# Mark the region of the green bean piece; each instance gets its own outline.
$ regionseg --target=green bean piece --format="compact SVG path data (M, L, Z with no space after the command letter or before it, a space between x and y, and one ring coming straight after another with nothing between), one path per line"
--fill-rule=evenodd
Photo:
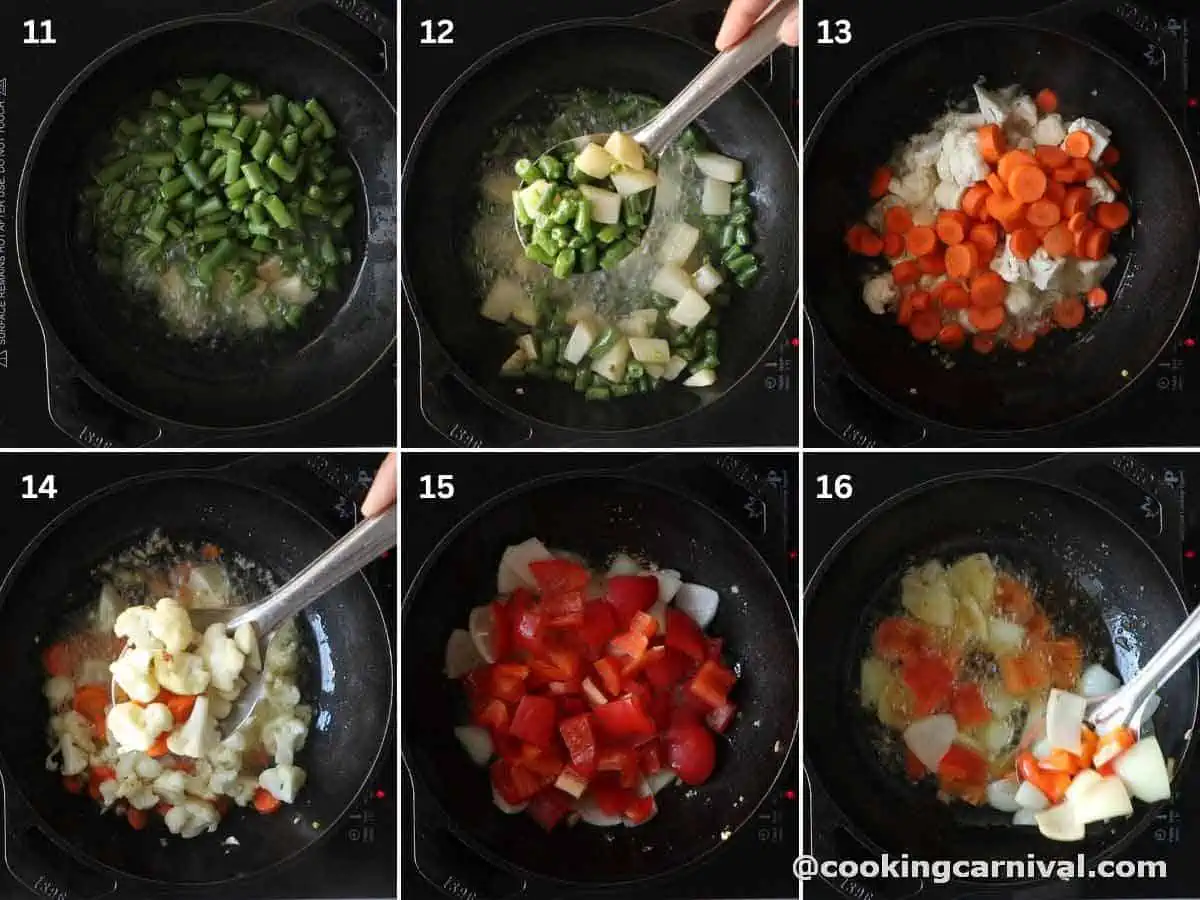
M315 218L322 218L328 215L326 208L318 201L306 196L301 200L300 209L303 214Z
M609 388L605 386L592 386L585 389L585 399L591 401L608 400L612 396Z
M285 157L291 161L295 161L299 157L300 151L300 136L296 133L292 133L285 136L280 143L281 148Z
M263 187L266 183L265 177L257 161L253 161L241 166L241 171L251 190L257 190Z
M643 364L637 360L630 360L627 364L626 368L625 379L627 383L640 380L645 374L645 369Z
M600 261L600 265L604 270L608 271L614 268L626 257L634 251L634 244L627 240L622 239L608 247Z
M172 99L164 92L160 90L154 90L151 94L150 100L152 107L160 108L168 106Z
M204 201L201 205L197 207L195 213L198 218L202 218L223 211L224 207L220 198L216 196L213 196Z
M313 121L304 130L301 134L301 141L306 145L311 145L320 138L322 131L322 127L320 121Z
M727 249L734 246L736 242L736 226L732 224L728 224L721 231L720 245L721 249Z
M525 257L547 266L553 266L556 259L556 255L548 253L543 247L536 243L530 242L525 249Z
M195 158L200 150L200 135L194 133L184 137L175 145L174 150L178 162L182 164Z
M746 197L750 194L750 189L748 181L744 179L732 185L731 192L733 197Z
M180 238L184 233L185 229L183 224L177 219L171 218L166 221L165 226L166 231L174 238Z
M320 123L322 136L327 139L331 139L336 136L337 131L331 119L328 114L322 106L315 98L310 98L305 105L305 110L315 121Z
M197 228L194 233L194 237L197 242L203 244L222 239L228 236L229 230L227 226L222 224L211 224Z
M582 235L576 234L567 241L566 245L570 250L579 251L592 243Z
M280 153L272 153L267 164L269 169L290 184L295 182L299 175L299 168L288 162Z
M228 199L233 200L245 196L250 193L252 189L247 179L243 177L237 181L225 188L225 193Z
M574 270L576 259L576 250L568 248L561 251L556 258L553 268L553 273L556 278L564 279L570 276Z
M579 267L581 272L586 273L594 272L598 267L598 251L595 245L590 243L579 250Z
M251 149L251 155L254 160L261 163L266 160L275 144L275 138L273 134L265 130L260 132Z
M203 283L211 283L216 271L236 255L236 245L229 238L222 238L214 249L200 259L197 263L197 275Z
M744 225L739 225L736 229L735 243L742 248L749 247L752 243L752 238L748 227Z
M564 168L562 163L556 158L548 154L544 154L538 159L536 164L548 180L552 182L560 181L564 175Z
M197 113L184 119L179 124L179 130L184 136L199 132L204 130L206 122L204 114Z
M236 98L241 99L245 99L251 96L255 93L255 89L250 85L244 82L238 81L234 81L230 89Z
M352 217L354 212L354 208L352 204L346 204L339 208L331 215L330 224L337 229L343 229Z
M96 182L101 186L105 186L120 179L134 169L140 164L140 157L132 156L127 156L99 170L95 177Z
M268 198L264 206L268 213L281 228L290 229L295 226L294 220L281 199L276 196L273 196Z
M232 84L233 80L230 76L223 74L218 74L213 76L201 93L200 98L203 102L211 104L218 100Z
M141 164L145 166L157 169L174 165L175 161L175 156L173 152L160 151L143 153L141 157Z
M224 167L223 184L228 185L235 183L241 176L241 162L243 157L240 144L234 149L229 150L226 154L223 165Z
M574 384L576 377L576 370L573 366L565 365L560 365L554 369L554 377L559 381L568 384Z
M288 102L286 110L288 119L292 124L298 128L302 128L308 125L312 121L312 117L308 114L300 104L293 102Z
M621 337L621 333L611 326L607 326L605 330L588 351L588 356L594 359L598 359L611 350L616 344Z
M209 111L205 116L206 123L210 128L225 129L231 130L235 127L237 118L235 114L231 112L217 112Z
M574 160L572 160L567 169L567 178L573 183L577 185L588 185L594 183L593 179L585 173L579 170Z
M196 190L202 190L209 184L209 179L207 175L196 161L192 160L185 163L183 167L183 173L191 184Z
M623 384L613 384L609 389L613 397L626 397L632 395L634 389L632 385L621 383Z
M622 237L625 232L624 226L619 224L614 224L606 225L596 232L596 240L603 244L608 245L613 243Z
M749 288L757 279L760 269L756 262L755 264L745 269L735 276L735 282L742 288Z
M266 237L259 236L254 238L251 242L251 246L254 250L265 253L274 251L276 249L274 241Z
M171 201L176 199L189 190L191 183L185 174L180 176L162 185L159 190L160 197L165 201Z
M753 255L748 253L743 253L726 263L728 269L736 275L740 274L748 269L757 265L757 261Z
M558 203L551 215L551 220L558 225L565 225L568 221L573 221L576 211L576 204L569 198L563 197Z
M237 125L233 131L233 137L240 142L245 143L254 131L256 124L255 119L248 115L244 115L239 120Z
M354 180L354 170L347 166L337 166L329 174L329 180L335 184L343 184Z

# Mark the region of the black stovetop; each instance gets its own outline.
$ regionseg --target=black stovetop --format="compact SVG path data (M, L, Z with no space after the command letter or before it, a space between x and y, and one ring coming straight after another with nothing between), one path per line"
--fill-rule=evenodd
M864 516L897 493L931 479L974 470L1023 468L1049 458L1041 455L981 454L825 454L805 456L804 482L806 513L803 536L805 580L810 579L827 552ZM1165 861L1167 878L1150 880L1086 880L1009 889L962 883L930 889L937 897L972 896L985 900L1066 900L1070 898L1196 898L1200 867L1192 843L1200 816L1200 771L1194 764L1183 773L1173 800L1165 806L1145 832L1114 859L1136 861ZM1190 609L1200 602L1200 490L1200 458L1179 454L1121 456L1119 466L1131 460L1134 467L1146 469L1156 484L1156 492L1171 491L1183 507L1182 541L1164 540L1157 504L1140 490L1116 477L1104 482L1113 511L1151 543L1180 585ZM805 895L816 900L897 900L922 895L919 882L854 881L835 886L818 878L805 883ZM854 487L853 497L844 501L815 501L817 474L850 474ZM837 835L833 844L845 859L869 859L855 839L843 831ZM1104 466L1115 458L1101 454L1071 454L1072 459L1086 458Z
M295 860L266 875L220 886L219 895L230 900L290 900L297 898L388 898L397 896L396 862L397 746L394 724L385 748L368 783L330 835ZM91 454L0 454L0 484L10 491L0 532L0 573L7 572L28 543L43 527L72 504L108 484L143 473L191 468L208 470L244 459L235 454ZM256 456L244 476L304 508L335 533L345 533L356 521L358 506L380 461L376 455L354 454L331 456L278 454ZM396 631L396 567L391 556L363 570L380 603L393 642ZM22 476L33 473L39 485L46 474L55 475L56 498L17 502ZM5 868L0 867L0 897L13 900L36 896L19 885ZM164 900L181 892L155 892L126 888L107 894L114 900ZM71 896L98 896L112 887L112 879L98 877L76 884ZM214 891L193 890L186 895L198 898L217 896Z
M741 530L753 542L785 588L794 610L798 609L797 526L794 515L798 473L795 455L673 456L663 469L655 469L659 462L624 454L470 454L415 453L404 456L404 489L413 491L402 503L404 542L401 561L407 587L437 542L459 522L487 500L506 489L549 474L579 470L638 468L644 478L659 479L663 470L672 469L669 484L685 486ZM797 755L794 747L772 794L765 799L754 820L728 840L728 845L700 866L645 887L625 886L609 892L563 889L559 897L619 898L623 900L674 900L678 898L794 898L797 884L791 870L799 840ZM519 896L519 881L510 875L494 873L441 827L431 827L414 814L413 783L407 772L402 785L401 889L408 900L429 900L449 896L467 900ZM419 500L419 474L454 475L455 497L447 501ZM738 484L759 485L754 492Z
M41 330L23 289L14 240L17 186L28 146L45 112L73 77L106 49L138 31L166 21L206 13L241 12L261 4L261 0L40 0L36 4L0 3L0 177L0 394L0 446L19 447L75 446L83 441L58 429L49 416L45 352ZM208 445L279 447L392 447L396 433L396 373L394 365L382 365L344 399L312 417L264 434L213 439ZM300 23L367 54L375 51L373 42L363 46L360 31L314 0L315 10L302 14ZM73 381L61 388L64 406L95 410L93 416L114 416L110 406L81 382ZM24 46L25 19L51 20L53 46ZM127 422L128 443L142 443L152 433L143 423ZM395 19L396 0L363 0ZM123 424L128 418L122 412L114 417Z
M628 17L665 5L659 0L573 0L568 5L556 0L515 0L494 6L470 0L410 0L401 9L400 38L408 54L403 61L403 107L401 111L401 159L406 156L430 108L455 79L486 52L534 28L568 20L603 16ZM588 446L754 445L759 446L795 446L798 436L798 314L794 312L778 344L714 412L677 425L613 437L587 436ZM519 446L526 429L503 420L451 376L438 385L445 393L440 403L462 411L463 424L446 435L430 424L422 411L422 390L430 390L422 376L417 327L407 303L401 319L402 375L402 444L407 447L436 447L482 443L489 446ZM789 132L793 141L797 141L795 102L798 92L798 69L794 54L783 50L773 59L769 81L763 71L750 77ZM716 32L725 0L679 0L694 12L695 39L709 45ZM455 21L453 46L419 46L419 23L429 18ZM555 443L580 443L579 439L561 437Z
M1168 446L1200 443L1200 405L1194 397L1200 386L1200 309L1193 304L1170 347L1134 387L1095 414L1063 426L1009 438L983 437L899 419L844 378L833 384L834 398L817 402L843 404L855 426L840 428L837 435L823 424L813 401L817 384L810 350L812 331L806 322L804 423L805 447L873 446L865 434L876 435L879 446ZM1200 147L1200 77L1192 60L1200 50L1200 13L1191 0L1071 0L1078 9L1074 32L1108 49L1157 92L1178 120L1195 157ZM821 17L852 17L855 38L849 46L816 46L813 34L805 34L806 53L804 123L806 135L837 89L859 68L884 49L910 35L947 22L991 15L1022 16L1057 5L1043 0L1016 0L1000 9L992 6L965 7L950 0L926 0L904 4L881 4L865 1L810 0L805 9L810 26ZM870 15L854 14L855 8L870 8Z

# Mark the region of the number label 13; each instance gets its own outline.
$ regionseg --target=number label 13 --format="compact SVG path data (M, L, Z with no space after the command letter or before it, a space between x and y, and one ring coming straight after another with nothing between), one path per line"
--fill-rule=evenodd
M824 474L816 476L818 487L816 499L821 501L838 500L848 500L853 496L854 488L852 476L847 474L841 474L834 476Z
M851 43L853 38L851 21L847 19L832 20L828 19L821 19L817 21L818 34L817 45L847 45Z

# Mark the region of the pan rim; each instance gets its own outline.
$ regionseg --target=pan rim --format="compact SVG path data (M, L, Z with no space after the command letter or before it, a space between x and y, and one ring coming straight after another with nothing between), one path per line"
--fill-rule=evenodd
M744 373L708 402L701 402L679 415L650 424L620 428L583 428L552 423L503 402L480 385L477 379L470 377L438 337L416 299L409 274L407 241L401 247L401 285L404 299L416 326L419 354L427 337L447 365L451 374L494 411L538 429L549 429L557 433L602 437L641 434L674 426L712 408L736 390L762 363L787 329L800 302L801 287L798 267L796 289L778 328ZM411 180L411 164L424 147L445 108L475 76L502 57L509 55L523 44L556 32L597 27L614 27L649 33L665 40L676 41L704 54L704 49L686 39L630 18L609 16L574 19L552 23L515 36L482 56L464 71L445 89L425 115L406 153L401 170L401 219ZM768 115L798 163L797 148L787 130L758 90L744 78L739 84L749 90Z
M1110 520L1116 523L1150 555L1172 587L1183 617L1189 615L1185 592L1159 552L1127 523L1092 497L1072 490L1039 476L1039 466L1060 459L1062 455L1054 455L1038 462L1011 469L989 467L933 477L895 493L868 510L849 527L822 558L810 579L802 585L802 617L829 570L848 544L865 532L879 518L916 496L961 482L990 479L1019 482L1061 493L1090 505ZM801 761L802 772L810 794L817 793L836 812L838 819L835 823L849 831L855 841L877 855L887 851L861 829L826 785L810 755L805 752ZM1086 858L1090 862L1106 859L1125 848L1146 830L1167 801L1142 805L1139 823L1124 835ZM1051 878L1035 878L1003 882L970 878L954 879L955 883L1012 886L1047 882ZM1192 730L1200 717L1200 683L1190 697ZM1185 770L1193 741L1187 738L1175 766L1176 774Z
M108 47L77 73L59 93L43 115L29 143L19 177L14 222L14 241L21 280L42 337L47 403L52 393L51 340L85 383L105 400L134 417L179 430L205 434L245 434L279 428L328 409L342 400L372 374L393 351L398 339L395 335L379 356L363 369L355 379L317 405L287 416L249 425L219 426L192 423L149 411L126 399L97 378L60 336L50 322L29 269L26 247L27 209L29 198L29 179L51 126L66 104L93 75L118 56L157 35L190 27L212 24L227 24L270 29L308 42L336 57L366 82L396 117L396 105L362 68L337 47L317 34L301 27L291 27L255 18L252 10L242 15L228 13L195 15L167 20L139 31Z
M404 621L416 602L417 594L448 546L468 528L494 509L531 491L570 481L596 478L628 483L641 488L650 488L697 506L718 520L755 558L776 588L778 601L788 615L799 651L799 622L774 571L746 536L723 515L698 499L639 473L597 469L583 469L541 476L506 489L472 511L454 524L427 555L402 596L400 613L401 635ZM400 759L413 787L419 786L431 800L449 830L472 851L497 868L551 884L580 886L596 890L654 882L696 866L727 846L728 841L719 841L700 854L672 867L647 875L603 881L574 881L527 869L494 852L478 840L447 811L439 795L410 761L407 749L411 740L400 727ZM798 708L787 745L779 753L780 762L766 789L753 803L738 805L737 810L746 814L732 830L730 837L740 832L774 790L793 756L799 737L800 718Z
M1187 160L1194 190L1194 206L1200 212L1200 183L1191 147L1156 93L1123 62L1095 43L1058 29L1011 17L984 17L978 19L962 20L922 30L888 46L860 67L835 93L822 110L804 142L804 159L806 170L814 148L829 122L851 92L880 66L900 53L931 38L961 30L1007 28L1053 35L1070 41L1100 55L1130 78L1138 85L1168 124ZM1136 383L1140 383L1174 338L1188 312L1200 281L1200 245L1198 248L1186 300L1158 349L1139 369L1121 383L1109 396L1056 421L1014 428L976 427L948 423L916 410L889 396L862 376L827 330L819 314L812 312L806 303L803 308L804 314L814 332L834 355L841 370L858 388L889 411L904 419L966 437L1011 437L1036 434L1083 420L1123 395Z
M389 639L383 642L393 677L388 679L388 697L381 739L364 771L363 779L346 805L331 821L322 824L322 832L309 843L262 869L238 873L231 878L207 882L188 881L168 882L119 869L96 858L65 839L46 819L13 778L8 762L0 754L0 821L6 825L0 846L7 865L9 839L8 806L10 793L23 804L29 821L71 859L75 865L112 874L118 878L151 885L168 885L187 889L240 883L265 876L326 841L346 815L376 769L389 741L396 701L396 654ZM26 545L0 581L0 610L4 607L15 579L52 533L85 508L139 485L172 480L202 480L215 481L266 496L287 507L315 527L332 541L336 536L315 516L290 499L236 477L224 466L205 468L193 466L129 476L101 487L75 501L39 530ZM381 629L386 635L387 628L379 598L370 583L360 572L355 575L372 598Z

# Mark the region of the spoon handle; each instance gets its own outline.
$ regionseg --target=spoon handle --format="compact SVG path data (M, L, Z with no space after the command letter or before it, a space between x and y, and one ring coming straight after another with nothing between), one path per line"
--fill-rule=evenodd
M657 157L704 111L780 46L778 32L785 19L796 7L796 0L779 0L756 24L747 36L734 47L717 55L658 115L634 134L634 139L646 148L651 157Z
M396 506L379 516L362 521L262 603L228 621L227 630L232 631L244 623L253 624L259 636L268 634L395 545L397 541L397 517Z

